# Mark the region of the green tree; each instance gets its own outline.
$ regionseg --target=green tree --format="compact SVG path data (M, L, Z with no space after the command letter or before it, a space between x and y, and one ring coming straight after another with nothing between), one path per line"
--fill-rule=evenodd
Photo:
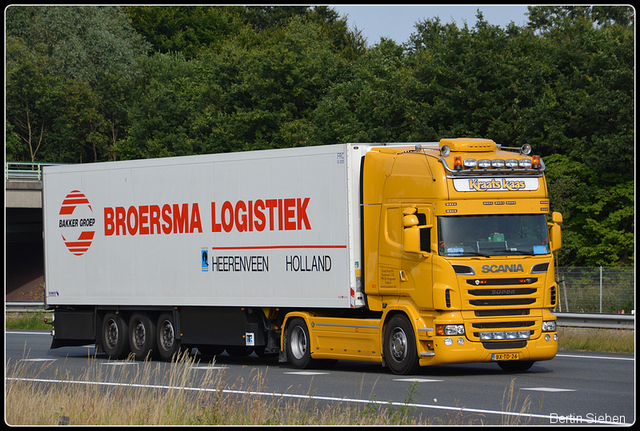
M7 157L17 160L30 160L78 162L103 160L114 157L111 148L124 126L125 111L122 103L102 104L103 100L111 98L116 82L123 83L136 77L139 71L136 58L147 53L149 46L131 27L127 16L117 7L10 6L6 12L7 56L7 119L12 125L12 134L17 136L22 145L12 144L8 149Z
M131 19L132 26L152 45L154 51L164 53L179 52L187 59L193 59L204 49L220 46L224 44L225 40L232 37L247 25L245 16L247 11L242 7L220 6L128 6L123 9Z
M414 86L410 77L403 66L403 48L391 40L383 38L379 44L370 49L342 73L340 79L331 86L312 116L317 141L324 144L344 142L396 142L411 139L412 125L412 105L407 96L407 92Z

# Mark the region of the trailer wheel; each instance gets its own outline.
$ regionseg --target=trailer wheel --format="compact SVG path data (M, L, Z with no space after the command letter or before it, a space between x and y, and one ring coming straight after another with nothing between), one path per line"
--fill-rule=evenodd
M174 319L172 313L162 313L159 318L156 326L157 330L156 336L157 342L157 348L158 354L162 360L169 362L173 359L174 354L178 352L180 348L180 341L177 336Z
M415 339L412 325L404 315L397 315L392 317L386 326L384 342L383 348L386 362L390 369L396 374L409 374L415 371L419 365Z
M110 359L123 359L129 354L128 331L128 325L118 314L112 313L107 313L103 319L102 330L102 343L104 351Z
M131 351L135 356L135 359L140 361L145 359L151 352L155 353L155 345L156 341L155 332L155 326L149 317L143 313L136 313L131 316L129 327L129 343Z
M310 354L310 338L307 326L304 320L300 318L293 318L287 327L286 338L286 343L285 347L287 352L287 356L291 364L297 368L306 368L310 366L312 362Z

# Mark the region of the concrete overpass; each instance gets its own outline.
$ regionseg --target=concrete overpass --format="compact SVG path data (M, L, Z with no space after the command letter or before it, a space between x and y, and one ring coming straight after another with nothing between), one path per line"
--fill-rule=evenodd
M44 260L43 237L42 208L42 164L22 163L16 163L6 162L5 167L5 285L6 301L17 301L21 302L30 301L42 302L44 290Z

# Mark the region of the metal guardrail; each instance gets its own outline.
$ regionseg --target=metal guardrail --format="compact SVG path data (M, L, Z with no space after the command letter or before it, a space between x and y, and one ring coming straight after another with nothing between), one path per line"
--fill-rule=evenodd
M59 165L62 163L46 163L24 162L5 162L5 180L13 179L20 180L33 180L42 181L42 167L50 165Z
M16 302L12 301L10 302L5 302L5 312L39 312L44 311L44 302Z
M568 313L553 313L557 318L557 325L561 327L576 327L589 328L612 329L635 329L635 315L619 314L590 314ZM45 303L39 302L5 302L5 312L45 311L43 307Z
M635 315L621 314L591 314L569 313L554 313L557 318L557 325L561 327L601 328L602 329L635 329Z

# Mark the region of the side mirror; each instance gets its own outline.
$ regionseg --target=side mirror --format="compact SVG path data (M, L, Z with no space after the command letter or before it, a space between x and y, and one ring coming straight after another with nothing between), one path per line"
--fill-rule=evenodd
M405 252L414 253L422 253L420 246L420 229L416 226L411 227L404 228L403 238L404 244L404 248Z
M561 248L561 242L562 244L561 235L561 228L558 224L563 222L563 216L558 212L552 212L552 219L553 223L550 224L549 233L549 237L550 247L551 251L555 251Z
M409 253L426 254L421 248L421 239L420 230L424 228L428 228L432 227L432 222L430 219L430 211L427 217L427 225L419 225L419 220L416 214L416 207L409 207L404 210L403 225L404 226L403 237L404 251Z

